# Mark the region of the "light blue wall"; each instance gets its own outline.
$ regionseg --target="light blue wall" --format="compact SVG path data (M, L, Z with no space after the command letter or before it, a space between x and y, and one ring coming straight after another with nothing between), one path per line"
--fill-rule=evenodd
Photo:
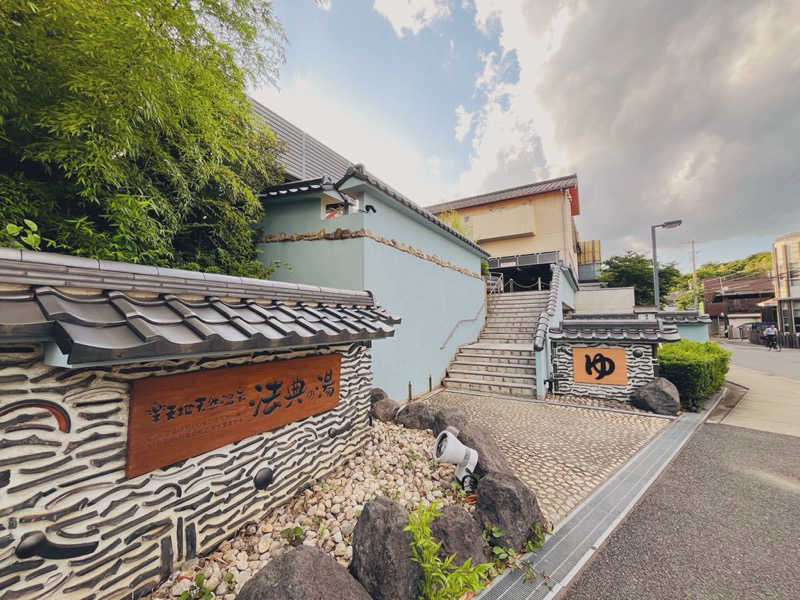
M278 268L272 279L352 289L367 289L374 294L376 302L392 314L402 318L402 323L395 327L395 337L373 342L373 382L396 401L407 399L409 381L413 397L427 392L429 375L434 387L438 386L459 345L476 341L484 322L484 286L481 279L469 276L367 238L269 243L259 245L261 259L267 263L278 260L288 262L292 269ZM269 202L262 228L265 235L284 233L289 234L325 230L369 228L375 234L401 242L476 273L480 273L480 256L450 236L371 188L358 190L365 192L364 203L375 206L376 213L362 213L325 221L320 220L319 198L305 197L298 200ZM455 327L460 320L470 320ZM453 335L442 348L452 330Z
M682 339L686 339L699 342L705 342L709 340L708 328L708 324L702 323L698 323L696 324L677 324L678 331Z

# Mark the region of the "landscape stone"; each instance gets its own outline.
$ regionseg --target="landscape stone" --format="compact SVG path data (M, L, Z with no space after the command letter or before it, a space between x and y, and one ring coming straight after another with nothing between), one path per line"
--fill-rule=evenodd
M677 387L670 381L661 377L659 377L636 389L631 396L631 403L638 408L651 411L657 414L664 415L675 415L680 411L681 407L679 393Z
M535 495L518 477L507 473L491 472L479 480L477 494L475 518L482 527L498 527L503 530L503 535L497 540L500 545L513 548L520 551L530 536L533 523L538 523L545 529L549 529L550 525L541 510Z
M327 600L333 597L343 600L370 600L369 596L362 586L348 573L346 569L325 553L311 547L300 545L295 550L283 554L271 561L253 577L243 585L235 600Z
M455 553L454 563L459 565L469 558L472 564L486 562L488 557L486 545L482 537L482 529L478 522L461 506L452 505L444 508L439 516L431 523L431 532L435 540L441 542L439 553L440 558L444 559Z
M390 399L385 392L385 391L377 387L373 387L370 392L370 400L372 404L373 404L380 400L388 400Z
M384 422L392 422L395 418L399 405L393 401L387 398L386 398L375 401L372 405L372 414L374 418Z
M436 410L433 428L434 435L438 435L442 431L448 427L453 427L458 430L458 439L465 445L477 451L478 455L478 461L475 471L480 477L490 472L512 473L511 467L504 453L496 443L490 434L481 427L469 421L465 413L457 408L446 407Z
M435 421L435 411L429 404L422 402L413 402L402 406L395 416L395 421L399 424L412 429L433 429Z
M387 498L380 496L366 504L356 524L353 534L353 551L350 571L363 586L374 600L415 600L419 597L418 583L422 576L422 571L419 565L411 560L412 554L412 534L404 530L408 523L408 514L404 508Z

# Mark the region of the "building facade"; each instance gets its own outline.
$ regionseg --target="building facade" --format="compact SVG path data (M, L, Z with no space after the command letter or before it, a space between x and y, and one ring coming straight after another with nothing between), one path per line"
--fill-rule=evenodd
M781 332L787 334L800 335L800 232L780 236L773 244L772 253L772 278L777 306L778 327Z
M717 277L704 279L702 283L704 292L704 306L711 319L710 334L733 339L743 337L747 323L760 322L765 319L769 320L769 315L762 314L764 310L759 304L773 297L774 291L771 279L768 275L755 275L751 276Z
M492 273L502 273L507 280L513 278L523 288L532 286L541 278L549 278L550 270L549 265L561 261L578 280L578 235L574 217L580 214L577 175L571 175L438 204L426 207L434 214L440 216L451 211L458 213L474 238L490 255L489 265Z

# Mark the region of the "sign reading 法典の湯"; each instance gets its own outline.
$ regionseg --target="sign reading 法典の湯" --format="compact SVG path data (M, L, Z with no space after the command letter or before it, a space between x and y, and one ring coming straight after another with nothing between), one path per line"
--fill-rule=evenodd
M625 348L618 347L614 348L592 347L573 347L573 378L576 383L583 383L607 385L624 385L628 384L627 371L627 365Z
M339 403L341 356L336 353L316 356L146 379L133 382L131 391L127 451L126 477L130 478L248 437L334 408Z

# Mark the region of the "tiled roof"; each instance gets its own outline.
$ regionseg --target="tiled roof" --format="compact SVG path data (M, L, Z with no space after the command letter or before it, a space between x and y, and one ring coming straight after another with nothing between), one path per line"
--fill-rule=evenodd
M705 314L699 314L699 311L690 310L684 311L651 311L653 315L660 319L666 324L673 324L710 323L711 319L709 315ZM640 318L634 313L574 313L566 318L572 320L626 320Z
M576 173L565 176L496 191L433 205L425 207L436 215L449 210L455 210L526 196L539 194L576 187L578 183Z
M554 341L605 342L644 342L651 343L677 341L681 339L676 326L664 324L660 319L586 320L569 319L562 321L560 329L550 329L550 337Z
M355 178L365 182L378 189L402 205L410 209L441 229L460 240L478 252L482 257L489 257L489 253L476 243L451 227L446 224L435 216L428 210L421 207L370 173L360 164L356 164L348 169L337 186L337 187L350 178Z
M554 315L558 305L559 291L561 280L561 267L557 264L550 264L552 275L547 304L545 309L538 317L534 339L534 350L539 351L544 349L550 322Z
M309 192L309 191L328 190L333 189L333 184L331 180L328 176L318 177L318 178L300 181L295 181L269 187L263 195L270 197L277 197Z
M256 114L262 118L280 141L286 143L287 151L278 157L281 163L292 178L303 180L329 175L336 180L340 178L352 163L347 159L305 132L301 129L262 104L251 98L250 101Z
M280 299L269 293L270 282L265 282L259 293L224 298L182 290L177 293L152 293L145 299L109 286L102 278L103 271L97 268L94 277L82 272L81 290L71 285L62 290L53 287L66 284L57 274L27 271L29 287L0 293L0 341L47 341L56 343L67 366L154 360L175 356L227 354L384 338L394 335L393 325L401 322L375 305L369 293L329 289L326 293L327 300L313 300L296 285L292 294L281 284L276 287ZM25 271L19 264L16 269L4 267L0 270L0 283L25 283ZM73 257L50 255L54 264ZM44 279L49 279L52 285L38 285Z

